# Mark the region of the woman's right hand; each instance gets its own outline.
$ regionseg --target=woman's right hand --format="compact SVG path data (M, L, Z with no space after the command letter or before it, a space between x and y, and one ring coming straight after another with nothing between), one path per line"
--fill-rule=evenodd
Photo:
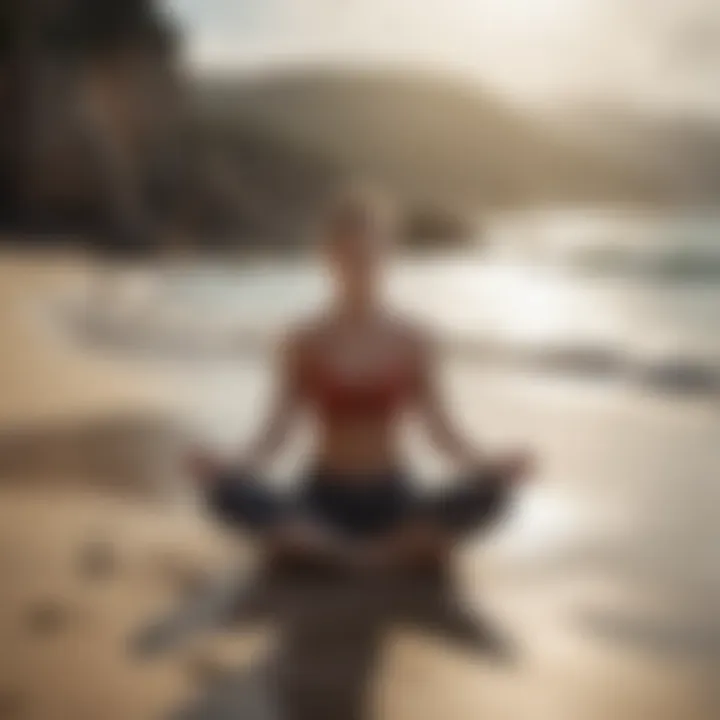
M185 464L192 478L202 484L210 484L216 481L226 468L225 464L214 455L208 451L202 448L194 447L187 454Z

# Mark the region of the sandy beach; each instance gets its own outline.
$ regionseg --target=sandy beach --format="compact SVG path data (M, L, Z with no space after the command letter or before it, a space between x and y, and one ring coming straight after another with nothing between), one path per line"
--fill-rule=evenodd
M529 439L544 459L537 484L524 495L511 522L486 545L466 548L457 558L467 597L519 641L523 661L512 671L409 630L389 637L374 691L378 717L413 720L494 718L512 720L715 720L720 714L720 640L716 513L718 497L717 409L710 405L604 388L581 391L570 382L557 384L482 374L460 362L448 372L448 386L467 425L491 440ZM180 502L158 502L158 495L132 492L117 478L112 492L100 476L115 460L91 464L87 428L156 427L172 438L175 419L224 444L246 433L263 391L263 374L256 366L239 362L226 385L219 368L186 366L170 371L164 366L119 358L70 338L49 320L48 310L77 303L93 270L77 260L5 258L0 263L0 409L0 433L5 443L23 436L23 449L0 454L0 717L27 720L170 720L207 694L220 673L241 671L256 660L268 638L254 627L223 637L202 638L170 658L149 665L136 662L127 653L127 636L150 616L173 603L242 550L198 512ZM142 453L121 448L114 457L135 457L121 478L152 477L158 466L137 459ZM171 474L172 444L161 456L161 466ZM125 430L107 435L111 446L128 436ZM434 467L419 450L415 454L419 466Z

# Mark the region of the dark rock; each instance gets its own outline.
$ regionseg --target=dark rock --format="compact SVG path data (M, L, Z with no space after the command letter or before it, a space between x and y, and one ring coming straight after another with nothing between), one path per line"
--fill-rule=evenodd
M46 599L37 602L27 610L26 619L27 628L34 634L41 635L53 635L63 630L68 624L71 619L72 613L68 606L61 601L53 599Z
M667 392L680 394L697 395L715 392L720 388L720 372L716 368L691 359L671 358L638 369L638 379L643 384Z
M226 663L216 653L208 652L199 652L190 656L187 666L189 674L193 680L203 686L214 685L220 682L230 674L231 670Z
M24 704L23 694L17 689L11 688L0 688L0 720L14 720L19 717Z
M169 554L159 558L157 565L158 571L164 580L168 582L180 596L192 596L201 591L208 584L209 576L207 570L196 562L180 554Z
M401 234L404 244L414 249L433 248L441 248L454 245L465 245L477 233L471 222L460 213L437 207L425 206L410 209L406 214L401 225Z
M118 566L118 558L116 549L112 542L95 540L87 543L80 549L78 560L78 567L81 574L84 578L91 579L105 579L115 574Z

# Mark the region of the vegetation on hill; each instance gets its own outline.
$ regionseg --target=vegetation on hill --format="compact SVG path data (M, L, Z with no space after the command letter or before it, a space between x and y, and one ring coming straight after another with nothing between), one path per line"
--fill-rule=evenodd
M593 150L590 144L575 143L560 135L552 125L531 114L519 112L473 84L468 85L452 79L408 73L313 70L298 70L245 81L234 78L206 78L195 86L194 95L198 109L209 123L218 118L232 118L236 123L264 128L266 132L361 174L378 177L408 196L451 207L488 207L640 197L650 189L649 179L635 169Z
M671 171L652 162L651 154L612 152L616 144L600 142L602 133L577 134L526 111L521 112L474 84L409 72L368 72L304 68L253 77L181 77L177 62L182 39L152 0L60 0L40 4L6 0L0 8L0 225L22 230L81 233L108 252L142 252L181 238L190 246L296 247L310 218L329 190L358 177L380 181L409 209L403 225L408 241L422 246L463 241L475 231L472 220L485 210L560 203L656 199L666 187L653 176ZM676 158L688 144L677 143Z

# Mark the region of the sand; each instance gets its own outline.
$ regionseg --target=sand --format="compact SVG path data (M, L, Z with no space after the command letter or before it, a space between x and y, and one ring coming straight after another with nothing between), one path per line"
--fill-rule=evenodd
M240 629L221 638L201 638L160 661L140 663L128 654L128 638L148 620L183 597L194 578L211 569L219 570L228 561L229 545L213 528L181 511L169 512L86 493L4 490L0 496L0 540L3 587L0 617L0 699L11 706L1 717L53 720L80 718L112 720L170 718L198 702L222 673L237 675L236 688L243 688L243 672L260 658L268 638L257 628ZM615 588L585 584L528 590L528 586L491 572L473 597L506 630L521 640L522 662L517 669L496 668L490 661L409 630L388 636L373 695L378 717L403 720L447 717L459 720L487 717L523 720L528 717L640 720L713 720L717 708L710 693L714 681L711 666L659 656L649 650L591 638L569 623L564 610L580 597L598 597L643 607L644 600ZM113 560L103 573L88 573L83 557L91 543L109 543ZM238 698L239 707L247 707L247 698ZM465 571L472 578L472 563Z
M0 718L51 720L156 720L180 717L213 694L213 682L229 673L236 692L244 691L243 671L254 664L271 638L260 628L250 627L222 637L202 638L157 663L140 663L128 654L128 637L149 618L186 595L210 572L247 550L182 503L158 502L118 482L111 493L100 477L93 478L88 466L47 462L40 474L24 452L0 485ZM467 597L521 643L522 664L509 670L408 628L389 635L374 685L373 700L377 717L395 720L475 720L482 717L515 720L716 720L720 713L717 690L718 647L694 648L687 631L663 644L664 631L672 626L670 594L625 574L599 573L584 547L588 529L574 524L535 564L519 564L495 548L471 547L457 558ZM50 302L61 305L82 290L89 269L76 259L44 261L15 258L0 262L0 324L3 346L0 391L3 398L0 428L8 436L23 428L34 438L34 454L44 454L48 437L60 437L58 448L67 448L77 428L117 425L117 417L126 418L124 427L173 415L171 383L162 383L153 370L91 353L57 335L36 314ZM550 463L564 439L544 411L514 416L521 429L544 440ZM589 443L578 424L575 445L565 468L583 467L593 452L603 455L602 445ZM593 552L610 552L619 527L606 521ZM612 609L609 628L591 620L592 611ZM616 625L623 612L634 619L634 636ZM567 563L577 549L582 572L570 572ZM73 468L84 467L84 482L72 482ZM595 481L589 473L583 490L591 499ZM660 404L648 414L660 425L663 417ZM666 432L677 432L674 410ZM705 636L709 637L716 627L708 621ZM519 408L509 404L506 411L510 417ZM125 432L109 436L111 446ZM220 715L206 714L204 720L220 720ZM124 477L138 477L134 467ZM643 634L640 619L651 628Z

